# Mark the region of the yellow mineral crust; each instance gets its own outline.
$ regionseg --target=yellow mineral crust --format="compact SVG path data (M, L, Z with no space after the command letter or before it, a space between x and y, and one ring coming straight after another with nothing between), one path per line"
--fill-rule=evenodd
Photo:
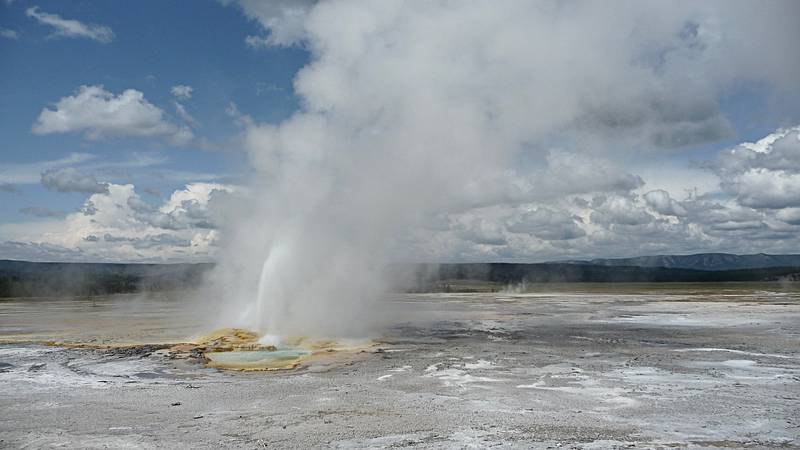
M179 343L141 344L131 344L51 341L39 341L40 344L73 348L88 348L112 350L130 353L153 354L176 359L203 359L208 367L228 370L247 371L265 371L282 370L313 366L317 370L343 363L348 364L364 355L368 348L376 346L373 341L354 341L330 339L311 339L303 337L292 337L282 338L282 348L258 343L261 334L249 330L237 328L222 328L188 342Z
M354 354L372 345L370 341L346 342L334 340L315 340L302 337L289 337L282 340L286 348L277 348L272 345L258 344L259 334L248 330L233 328L225 328L213 332L196 340L194 344L174 346L171 350L174 356L197 354L201 352L209 367L231 370L248 371L266 371L292 369L318 361L328 364L337 359L352 359Z
M224 328L215 331L194 341L197 347L201 347L208 351L220 352L229 351L260 350L268 351L276 348L270 345L262 345L258 343L259 334L248 330L236 328Z

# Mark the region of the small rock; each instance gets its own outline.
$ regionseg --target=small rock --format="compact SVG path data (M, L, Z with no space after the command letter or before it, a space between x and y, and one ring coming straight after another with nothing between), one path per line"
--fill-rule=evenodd
M46 363L35 363L37 364L33 364L28 368L28 372L37 372L46 367Z

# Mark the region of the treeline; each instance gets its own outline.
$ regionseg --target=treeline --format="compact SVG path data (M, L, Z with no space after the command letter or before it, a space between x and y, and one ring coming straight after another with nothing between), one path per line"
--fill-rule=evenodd
M524 264L514 263L470 263L466 264L442 264L434 265L422 264L417 266L414 271L415 284L423 288L444 280L474 280L497 283L511 284L524 282L533 283L553 283L576 282L608 283L623 282L727 282L800 280L800 267L778 267L712 271L689 269L655 267L613 266L587 264L557 263Z
M395 264L388 267L388 278L398 282L394 289L416 291L436 291L441 283L450 280L467 280L502 284L586 282L599 283L634 282L693 282L800 281L800 267L775 267L729 270L702 270L658 267L614 266L572 263L547 263L531 264L509 263L464 263L460 264ZM42 263L0 260L0 297L21 297L74 295L78 296L183 289L199 285L213 264L122 264L100 263ZM314 274L309 273L308 278L313 280Z
M210 264L123 264L101 263L46 263L0 260L0 297L26 297L71 295L76 296L85 296L148 291L157 291L181 289L196 285L202 281L204 274L214 265Z

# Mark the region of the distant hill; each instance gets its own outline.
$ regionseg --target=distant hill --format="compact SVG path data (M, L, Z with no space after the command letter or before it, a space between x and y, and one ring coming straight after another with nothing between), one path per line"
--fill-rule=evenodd
M723 253L702 253L689 255L660 255L613 259L595 259L583 261L568 261L569 263L611 266L656 267L716 271L743 269L753 269L783 267L800 267L800 255L796 254L773 255L765 254L740 255Z

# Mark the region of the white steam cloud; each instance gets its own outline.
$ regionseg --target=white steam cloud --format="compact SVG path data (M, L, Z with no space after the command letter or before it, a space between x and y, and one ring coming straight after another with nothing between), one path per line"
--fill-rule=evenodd
M365 332L372 305L384 288L384 263L419 257L408 250L434 244L423 231L445 215L493 205L517 206L533 201L546 202L569 195L599 194L597 219L626 216L631 227L654 218L648 213L634 214L636 206L624 196L642 185L642 179L626 171L624 161L637 153L673 151L730 135L731 127L717 105L720 94L735 83L754 80L779 89L794 89L800 81L800 59L792 57L800 38L798 2L614 2L419 2L325 1L291 11L291 34L279 24L286 8L253 10L252 2L239 2L244 11L272 33L264 43L287 46L301 41L313 58L296 76L294 86L303 108L280 124L257 123L243 116L243 141L257 174L244 198L230 199L217 213L227 217L228 227L222 231L227 249L214 276L213 291L236 313L221 320L276 335L355 335ZM525 233L566 241L583 237L582 219L555 207L532 209L512 226ZM663 192L653 191L645 199L660 215L681 216L688 212ZM499 243L494 229L478 220L472 230L484 236L487 247ZM744 190L744 181L732 188Z

